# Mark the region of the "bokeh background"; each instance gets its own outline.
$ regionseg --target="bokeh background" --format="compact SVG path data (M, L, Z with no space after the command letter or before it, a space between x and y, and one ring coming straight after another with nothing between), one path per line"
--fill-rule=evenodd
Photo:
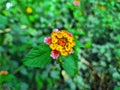
M0 90L120 90L120 0L0 0ZM63 29L72 32L74 35L80 42L78 50L79 52L79 69L78 67L79 72L77 76L74 78L69 77L65 71L60 69L59 64L53 61L47 67L43 68L32 68L24 66L22 60L30 50L32 48L43 43L43 37L50 35L54 28Z

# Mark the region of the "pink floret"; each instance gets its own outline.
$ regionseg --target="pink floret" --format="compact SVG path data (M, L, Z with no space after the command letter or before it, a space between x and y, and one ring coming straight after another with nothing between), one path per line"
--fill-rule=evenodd
M51 53L51 55L50 55L53 59L57 59L59 56L59 51L55 50L54 49Z
M50 37L45 37L44 39L44 43L49 44L52 42L52 38Z
M59 31L59 30L57 28L52 31L57 32Z
M69 36L73 36L72 33L68 33Z

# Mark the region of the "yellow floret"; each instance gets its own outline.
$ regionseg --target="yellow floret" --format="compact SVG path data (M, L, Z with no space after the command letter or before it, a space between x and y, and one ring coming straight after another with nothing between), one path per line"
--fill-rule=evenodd
M61 30L61 33L68 33L64 30Z
M73 47L77 44L74 42L72 42L71 45Z
M52 38L52 43L57 43L58 39L56 38Z
M67 36L67 40L70 42L73 42L74 38L69 36L68 38Z
M59 52L63 51L63 47L59 45L56 47L56 50L61 51Z
M53 50L55 50L57 46L56 44L50 44L50 48Z
M57 32L52 32L51 36L52 38L56 38L57 36Z
M62 50L61 55L66 56L68 55L68 52L64 51L63 52Z
M63 37L62 33L58 33L57 36L58 38L62 38Z
M66 51L70 51L71 49L72 48L70 43L69 43L65 45L65 49Z
M65 47L66 52L67 51L70 51L71 49L71 47Z
M27 6L26 12L28 13L32 13L32 8L28 7Z

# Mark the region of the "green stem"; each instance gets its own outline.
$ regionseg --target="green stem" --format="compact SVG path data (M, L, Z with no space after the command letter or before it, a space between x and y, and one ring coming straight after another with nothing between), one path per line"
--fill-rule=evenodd
M18 67L14 72L14 74L15 74L21 70L24 66L25 65L22 65Z

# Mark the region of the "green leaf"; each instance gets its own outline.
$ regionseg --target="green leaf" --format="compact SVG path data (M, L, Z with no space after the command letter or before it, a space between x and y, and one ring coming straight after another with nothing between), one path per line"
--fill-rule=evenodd
M115 86L114 90L120 90L120 86Z
M93 42L89 41L85 43L85 47L87 48L91 48L92 44L92 43Z
M0 20L1 18L0 23L1 24L6 25L7 23L7 17L6 17L2 15L0 15Z
M82 43L81 44L80 40L77 40L75 39L76 46L74 47L82 48L80 47L84 47Z
M72 54L70 55L66 56L68 57L61 57L62 61L63 59L62 66L67 73L72 77L74 77L78 72L78 59L76 54Z
M9 82L15 77L11 74L7 74L9 75L0 75L0 86L2 83Z
M2 45L3 44L5 35L4 34L0 34L0 45Z
M24 61L24 65L34 67L44 67L49 63L51 63L49 62L53 59L50 57L50 49L48 45L44 44L39 46L38 46L32 49L25 58Z
M120 79L120 74L118 72L114 72L112 75L114 79Z
M0 15L0 27L1 29L5 29L5 27L8 23L7 17L6 17L2 15Z
M80 30L71 29L67 31L71 32L73 35L83 35L84 37L85 33L84 31L80 29Z

